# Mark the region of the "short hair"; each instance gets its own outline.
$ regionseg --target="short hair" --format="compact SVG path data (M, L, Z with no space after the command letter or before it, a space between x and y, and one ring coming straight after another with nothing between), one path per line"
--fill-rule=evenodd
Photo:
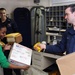
M6 9L4 8L0 8L0 12L1 10L5 10L6 12Z
M6 28L6 25L5 25L1 23L0 24L0 31L2 28Z
M70 8L70 9L72 13L75 12L75 4L71 4L69 5L68 5L66 9L69 8Z

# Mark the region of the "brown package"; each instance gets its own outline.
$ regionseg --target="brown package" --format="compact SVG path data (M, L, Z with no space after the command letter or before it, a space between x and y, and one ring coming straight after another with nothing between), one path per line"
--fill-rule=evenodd
M12 34L7 34L6 36L8 44L9 43L14 43L14 42L18 43L22 42L22 35L19 33L10 33Z

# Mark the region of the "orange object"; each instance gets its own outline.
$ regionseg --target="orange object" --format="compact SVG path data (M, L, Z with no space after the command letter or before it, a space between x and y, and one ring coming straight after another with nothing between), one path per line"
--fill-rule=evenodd
M41 48L37 45L41 43L39 42L35 44L34 47L34 49L35 47L37 51L40 52L41 50Z

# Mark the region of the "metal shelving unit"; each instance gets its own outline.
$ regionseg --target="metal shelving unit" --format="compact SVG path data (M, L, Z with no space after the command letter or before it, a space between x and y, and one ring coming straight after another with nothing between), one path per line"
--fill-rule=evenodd
M64 11L65 13L65 8L68 6L66 5L62 6L58 6L46 7L46 32L50 32L48 33L52 34L52 35L47 36L51 38L50 39L52 42L54 40L54 36L56 36L56 40L59 40L60 39L61 41L60 36L61 35L62 37L62 35L67 28L71 26L66 22L65 17L64 19L65 14ZM59 34L57 36L53 34L57 34Z
M60 29L65 28L63 29L67 28L66 25L63 25L67 23L66 22L64 18L65 14L64 15L64 11L67 6L54 6L52 7L46 7L46 21L47 25L45 26L50 27L55 27L56 26L58 28L62 28Z

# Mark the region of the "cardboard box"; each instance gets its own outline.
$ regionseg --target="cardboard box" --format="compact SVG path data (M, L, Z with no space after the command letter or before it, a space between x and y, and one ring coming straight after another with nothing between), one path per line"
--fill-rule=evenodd
M28 65L32 64L31 63L32 49L29 48L24 46L17 43L14 43L9 55L9 59L8 59L10 63L21 66Z
M75 52L64 56L62 56L62 57L57 59L56 62L59 68L59 70L61 75L75 75Z
M18 43L22 42L22 35L19 33L11 33L6 35L7 41L9 43L14 43L14 42Z

